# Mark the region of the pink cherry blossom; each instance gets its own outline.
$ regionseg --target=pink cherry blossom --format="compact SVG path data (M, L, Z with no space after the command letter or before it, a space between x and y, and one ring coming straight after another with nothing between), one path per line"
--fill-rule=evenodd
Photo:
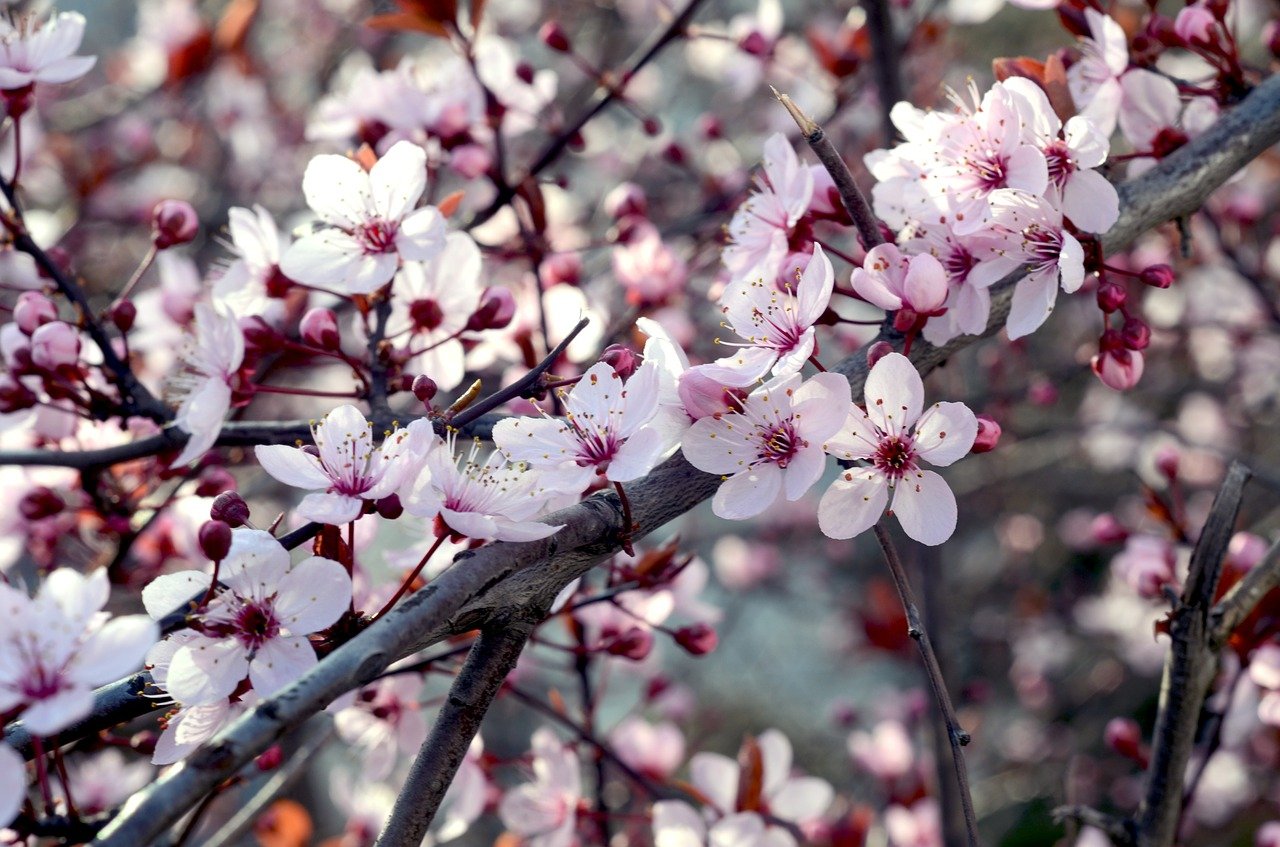
M362 777L372 780L384 779L391 774L400 755L415 752L427 737L428 727L419 702L423 686L422 674L404 673L382 679L360 691L352 705L339 711L335 716L335 727L340 738L360 751Z
M891 785L897 781L911 774L915 768L916 760L915 750L905 726L900 720L885 720L876 724L870 732L861 731L853 733L847 742L850 754L857 765L880 780Z
M639 717L632 715L623 719L609 734L609 743L620 759L634 769L656 780L664 780L671 776L683 761L685 753L685 740L678 727L669 722L650 723Z
M750 345L773 351L778 356L772 372L778 376L798 372L816 349L815 324L827 309L834 286L834 269L820 246L815 245L814 254L794 288L789 284L781 288L774 283L772 274L761 279L745 279L732 283L720 297L720 307L727 320L729 327Z
M460 454L456 448L456 437L451 434L443 443L439 443L427 453L425 467L409 485L403 498L406 511L418 517L439 517L449 532L478 540L528 541L549 537L563 527L530 520L544 511L549 496L536 473L522 463L511 464L500 451L494 451L483 463L479 459L480 443L474 440L467 454Z
M259 696L271 695L303 675L318 661L307 636L331 626L351 604L351 580L345 568L333 560L312 556L293 566L288 551L269 533L241 528L234 532L231 550L219 569L219 585L207 607L192 615L192 627L198 634L175 652L168 666L166 689L180 703L192 705L214 703L230 696L247 675ZM198 570L159 576L144 589L142 598L149 615L158 620L181 606L199 591L208 589L212 576Z
M1081 40L1082 57L1067 70L1069 89L1079 113L1090 120L1104 136L1109 138L1114 131L1121 108L1120 78L1129 66L1128 40L1123 30L1116 21L1092 8L1085 8L1085 14L1092 37Z
M792 747L787 737L779 730L769 729L759 735L757 740L760 750L763 768L761 805L771 816L801 825L818 820L832 802L834 792L830 784L819 778L792 775ZM719 813L727 815L737 811L741 766L734 760L721 754L705 752L696 754L690 761L691 782Z
M1217 103L1211 97L1195 97L1184 103L1174 82L1163 75L1143 69L1135 69L1125 75L1121 82L1124 100L1119 122L1122 133L1136 152L1153 154L1153 158L1139 158L1132 163L1128 174L1135 176L1155 165L1156 159L1165 156L1205 130L1218 117Z
M1140 596L1149 599L1162 597L1162 589L1167 586L1177 590L1178 586L1175 574L1175 553L1169 541L1149 535L1132 535L1127 540L1124 550L1111 561L1112 571Z
M822 372L802 385L799 374L776 378L742 400L737 412L710 415L697 421L687 433L682 449L687 460L700 470L721 475L724 479L713 499L713 512L720 517L739 520L755 516L770 508L782 496L791 501L799 499L820 477L826 464L821 445L839 430L851 405L848 381L842 374Z
M787 250L791 232L810 204L813 191L813 178L810 169L803 166L785 136L779 133L771 136L764 145L763 174L755 179L759 190L737 209L729 225L730 242L722 252L722 260L735 281L757 278L772 279Z
M166 714L163 728L157 740L151 760L152 765L168 765L183 759L256 702L256 695L251 690L233 700L227 697L192 705L178 703ZM166 694L161 695L164 700L173 701L168 692L168 671L173 658L180 649L197 641L202 636L190 630L179 630L156 644L148 654L146 662L155 686Z
M26 762L16 750L6 744L0 743L0 828L4 827L16 817L27 797Z
M910 808L895 804L886 810L884 817L885 828L891 847L944 847L941 819L937 803L931 798L925 798L915 802Z
M280 269L293 280L350 294L370 294L392 280L401 259L423 262L432 258L445 246L444 219L435 207L413 208L426 189L426 153L421 147L405 141L396 143L367 173L354 160L330 153L313 158L304 173L303 192L309 205L326 226L318 232L300 238L285 252Z
M30 353L32 362L38 367L50 370L74 366L78 363L81 346L79 332L70 324L60 321L54 321L38 326L31 335Z
M93 707L93 689L138 669L159 635L155 624L142 615L111 616L101 611L108 600L109 587L105 568L85 576L65 567L48 574L34 597L0 582L0 703L0 713L15 711L32 734L49 737L88 714Z
M1018 264L1027 266L1029 272L1016 286L1006 326L1010 339L1020 338L1036 330L1048 317L1055 305L1059 286L1068 293L1078 290L1084 281L1084 257L1082 245L1063 225L1061 213L1042 198L1021 191L1003 190L993 194L989 200L993 225L993 234L1001 243L1005 256L1015 258Z
M752 812L738 812L722 816L710 822L692 806L685 802L676 800L665 800L653 803L653 842L656 847L796 847L796 840L785 828L767 825L759 814Z
M182 355L182 370L170 379L169 387L172 393L181 398L174 424L191 435L186 445L172 466L177 467L187 464L203 455L216 441L231 403L231 382L243 363L245 338L235 317L218 312L212 305L196 304L193 333Z
M873 366L865 385L866 411L854 409L842 430L822 446L830 454L844 461L861 460L868 464L845 470L825 493L818 508L819 526L825 535L838 539L852 538L873 526L889 505L908 536L931 547L947 540L955 530L957 515L955 498L943 478L934 472L920 469L922 459L936 466L948 466L968 453L977 434L977 418L964 404L953 402L936 403L922 414L923 386L919 374L907 357L891 352Z
M853 288L870 303L888 311L896 311L906 308L922 315L929 315L942 308L948 294L948 280L944 268L936 258L926 252L912 256L904 255L896 245L887 243L872 248L867 254L862 267L854 269L851 280Z
M494 426L493 441L511 461L527 463L531 468L557 472L566 490L582 490L598 472L611 482L628 482L643 476L656 465L667 446L660 431L648 425L657 414L659 397L659 370L656 363L646 361L626 382L609 365L602 362L592 366L567 394L560 392L566 411L564 420L549 418L507 418Z
M271 298L281 296L285 292L276 290L285 280L279 268L282 253L287 246L287 240L282 238L270 213L260 205L255 205L252 210L233 206L228 212L228 228L231 240L230 248L235 257L214 279L213 297L239 315L261 314L269 307Z
M612 263L614 275L627 291L628 301L634 304L648 304L661 303L681 293L688 278L688 268L683 259L664 243L657 228L645 221L627 242L612 251Z
M498 812L505 826L525 839L529 847L569 847L574 844L578 801L581 796L580 764L576 753L569 747L560 743L550 729L540 728L533 734L532 743L534 781L520 786L506 793L499 804Z
M375 501L396 493L411 473L417 471L421 459L436 437L429 421L420 420L386 434L381 444L374 447L372 425L355 406L343 405L330 412L312 431L317 453L288 445L262 445L255 447L255 455L265 471L282 483L318 493L308 494L295 511L304 519L335 525L353 521L360 517L366 501Z
M64 11L38 27L31 17L19 18L15 24L6 19L0 21L0 89L10 91L38 83L65 83L80 78L92 68L96 61L95 57L74 55L79 48L83 37L86 21L82 14Z

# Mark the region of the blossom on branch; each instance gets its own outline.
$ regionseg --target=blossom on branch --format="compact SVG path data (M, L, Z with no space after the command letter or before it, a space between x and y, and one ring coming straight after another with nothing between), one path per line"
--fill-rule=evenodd
M544 727L534 732L532 740L534 782L521 785L503 796L498 811L505 826L527 840L528 847L570 847L575 841L578 799L582 796L580 763L573 749L561 743L550 730Z
M84 16L73 12L63 12L37 27L32 17L20 17L15 24L0 18L0 90L12 91L41 83L66 83L79 78L88 72L96 62L96 57L74 55L81 45L86 23Z
M219 312L215 307L202 303L196 305L193 332L182 355L184 369L170 379L170 390L181 398L174 424L191 435L172 467L179 467L199 458L214 445L231 404L232 392L231 383L243 364L245 350L243 332L234 316Z

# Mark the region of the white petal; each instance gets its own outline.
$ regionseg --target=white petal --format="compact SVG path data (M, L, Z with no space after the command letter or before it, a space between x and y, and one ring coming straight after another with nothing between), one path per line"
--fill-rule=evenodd
M798 303L797 323L802 326L812 326L827 309L834 286L834 273L831 261L826 256L821 246L814 244L814 253L802 275L796 292Z
M743 436L750 426L740 415L725 415L719 418L713 416L705 417L695 422L686 434L683 444L683 455L694 467L709 473L722 474L735 473L745 468L745 464L755 457Z
M713 513L720 517L732 520L741 520L759 515L773 505L781 491L783 474L776 464L761 464L731 476L721 484L713 498Z
M843 374L829 372L818 374L807 381L796 390L792 398L794 418L801 435L816 446L828 440L838 432L848 417L852 405L851 392L848 380Z
M759 735L758 742L760 748L763 771L763 779L762 790L767 797L771 795L784 784L790 775L792 764L792 749L789 739L778 729L769 729Z
M806 822L818 819L830 805L834 797L833 787L824 780L813 777L802 777L788 780L778 791L769 796L769 808L772 813L783 819L799 822Z
M864 468L845 471L825 492L820 502L818 512L819 526L824 535L834 539L847 539L852 538L871 528L881 517L888 502L888 489L886 476L876 471Z
M244 648L232 639L216 639L202 636L175 653L168 669L166 688L174 699L186 705L208 703L229 697L247 673L249 664Z
M271 638L260 647L249 666L249 675L255 691L263 698L276 693L299 678L318 663L314 649L304 636Z
M654 842L654 847L705 847L706 824L695 809L687 803L673 800L655 802L652 807Z
M606 476L609 480L619 482L628 482L645 475L657 465L666 449L667 445L662 435L657 429L645 427L631 435L619 449L610 463Z
M693 756L689 765L691 780L697 789L722 813L735 809L738 789L739 769L737 763L725 756L713 753L698 753Z
M351 229L372 217L372 211L369 177L360 165L347 157L333 154L324 154L312 158L304 172L303 191L309 207L327 223ZM306 281L285 270L291 278Z
M31 734L39 736L51 736L89 715L93 709L94 699L92 689L87 686L73 686L59 690L55 695L34 701L20 716L23 723Z
M349 606L352 598L352 585L350 575L340 563L326 558L312 557L299 562L280 582L274 609L291 635L304 635L319 631L333 624Z
M295 511L298 515L308 520L331 525L341 525L355 520L362 514L364 502L362 499L342 494L316 493L305 496Z
M304 284L341 290L347 285L348 280L358 275L360 267L366 258L363 247L352 235L337 229L327 229L302 237L292 244L281 258L280 270L290 278Z
M940 402L927 409L917 424L915 435L915 445L918 453L930 463L940 467L949 465L968 454L977 435L977 421L973 412L961 402Z
M784 494L787 500L792 501L798 500L818 481L826 467L826 455L816 443L811 446L797 451L783 471Z
M1117 190L1105 177L1093 170L1081 170L1072 175L1064 188L1062 204L1064 214L1081 230L1094 233L1105 233L1115 224L1119 215L1119 200Z
M399 221L405 216L426 190L426 153L421 147L408 141L398 141L373 166L368 175L375 210L382 219L388 221Z
M25 762L20 754L8 745L0 744L0 829L8 825L18 813L27 795L26 788L26 773Z
M416 261L427 261L438 255L445 246L446 230L444 218L435 207L428 206L414 211L405 217L398 230L395 240L396 249L404 259Z
M308 490L327 489L333 482L322 468L318 459L302 449L285 445L261 445L255 447L255 456L265 471L277 480L287 485Z
M1006 322L1006 329L1011 340L1023 337L1033 332L1043 324L1053 310L1059 287L1057 272L1042 272L1030 275L1017 283L1013 294L1010 312Z
M892 510L907 535L918 542L930 546L936 546L950 538L955 529L957 521L957 507L954 495L943 478L932 471L922 471L904 478L896 484Z
M897 353L889 353L879 360L871 370L865 384L865 396L867 413L872 423L889 435L899 435L917 421L923 405L923 385L917 370L907 357Z
M95 687L115 680L140 668L148 652L158 641L160 635L157 623L144 615L126 615L111 619L82 645L72 660L70 670L76 679L88 686Z

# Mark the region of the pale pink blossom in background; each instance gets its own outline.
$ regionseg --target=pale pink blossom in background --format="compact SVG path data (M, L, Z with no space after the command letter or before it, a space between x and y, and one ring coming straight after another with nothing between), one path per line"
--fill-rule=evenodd
M737 209L729 225L730 242L722 252L722 259L734 280L773 279L777 266L787 254L790 233L809 206L813 191L812 172L802 164L785 136L775 133L764 144L763 174L756 177L757 191Z
M937 803L931 797L916 801L910 808L899 805L892 805L884 813L885 828L891 847L944 847L941 819Z
M688 803L677 800L666 800L653 803L653 847L796 847L796 841L790 833L781 827L767 825L760 815L753 812L737 812L709 820Z
M0 20L0 90L14 90L38 83L65 83L80 78L92 68L96 61L95 57L74 55L79 48L83 37L86 21L83 15L73 12L63 12L38 25L32 16Z
M759 734L758 740L763 767L762 800L773 816L803 826L820 818L835 797L831 785L820 778L794 775L792 771L792 747L786 736L775 728ZM736 812L741 768L735 760L717 753L703 752L694 755L690 762L691 782L721 815Z
M392 280L401 260L429 261L445 246L445 227L443 218L435 207L414 208L426 189L426 154L421 147L406 141L397 143L367 171L348 157L325 153L312 159L303 176L303 192L309 205L325 226L317 232L299 238L286 251L279 266L287 276L299 282L348 294L370 294Z
M361 690L352 705L335 714L335 726L340 739L359 749L362 777L371 780L383 779L391 774L400 755L408 755L419 748L427 735L428 727L419 702L423 687L423 676L416 673L402 673L383 679Z
M870 732L860 731L852 733L848 740L848 749L855 763L861 768L886 783L893 783L912 773L916 764L916 753L906 728L899 720L885 720L876 724Z
M921 469L920 459L939 467L949 465L968 454L977 433L977 418L962 402L938 402L923 413L923 384L913 364L903 355L891 352L874 365L865 383L866 411L856 409L849 414L843 429L829 437L822 449L839 459L864 461L869 464L844 470L822 497L818 513L820 529L831 538L849 539L871 528L889 506L908 536L931 547L947 540L955 530L957 515L956 500L945 480L937 473Z
M1174 590L1180 590L1175 574L1176 559L1172 545L1164 539L1148 535L1133 535L1127 539L1124 550L1113 559L1111 565L1113 573L1131 587L1140 596L1149 599L1156 599L1163 596L1163 590L1166 586Z
M231 382L242 365L244 356L244 340L242 331L235 317L217 311L215 307L202 303L196 305L193 332L182 355L182 370L169 378L169 391L180 400L174 424L191 435L172 467L179 467L199 458L215 444L230 406L231 398Z
M281 256L288 243L280 234L271 214L259 204L252 208L232 207L228 212L228 228L231 240L229 247L235 258L214 276L213 297L239 315L261 314L269 307L271 297L280 297L283 292L275 289L285 282L279 268Z
M1114 131L1121 108L1122 93L1119 80L1129 66L1128 40L1123 30L1115 20L1091 8L1085 8L1085 14L1092 36L1081 40L1082 58L1068 69L1068 85L1078 112L1092 121L1104 136L1109 137Z
M109 811L128 800L132 795L146 787L155 777L155 768L144 760L126 759L124 752L117 749L107 749L96 753L74 757L68 763L70 794L79 815L93 815ZM55 784L54 789L61 810L67 810L66 794L60 782ZM4 817L0 810L0 821Z
M667 721L651 723L635 715L624 718L609 734L609 744L621 760L634 769L654 779L665 780L673 774L683 761L686 747L683 735L675 724Z
M684 260L666 245L656 227L645 221L625 244L614 248L611 255L614 275L627 291L628 301L635 304L661 303L683 292L688 278L688 269Z
M507 829L527 839L528 847L569 847L574 843L578 801L581 796L580 762L573 749L561 743L551 731L544 727L533 732L532 743L534 781L520 785L503 796L497 811Z

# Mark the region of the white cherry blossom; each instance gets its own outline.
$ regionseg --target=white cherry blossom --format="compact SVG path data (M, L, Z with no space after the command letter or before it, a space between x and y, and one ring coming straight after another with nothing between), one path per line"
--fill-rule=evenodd
M308 204L326 226L319 231L298 239L284 254L280 270L298 282L351 294L370 294L392 280L401 260L424 261L433 258L445 245L444 219L435 207L413 208L426 189L426 153L421 147L404 140L393 145L367 172L351 158L327 153L313 158L304 173L303 190Z
M517 787L503 796L498 811L506 827L526 839L527 847L569 847L574 843L578 801L581 796L580 764L576 752L561 743L550 730L544 727L534 732L532 742L534 781Z
M230 248L236 257L214 279L213 297L239 315L260 314L267 309L273 296L281 295L273 289L285 281L279 267L281 256L287 245L287 240L282 237L271 214L259 204L252 208L232 207L228 212L228 228L231 239Z
M763 174L756 177L758 191L737 209L729 225L730 242L722 252L722 260L735 281L758 278L773 279L788 251L788 242L792 229L808 209L813 193L813 173L801 163L790 143L780 132L769 137L764 146Z
M96 61L95 57L74 55L81 45L86 23L84 16L74 12L63 12L37 27L32 17L21 17L14 23L0 18L0 90L14 90L38 83L65 83L80 78L92 68Z
M255 447L255 456L269 474L285 484L317 492L306 496L295 511L306 520L335 525L354 521L361 515L365 501L376 501L397 492L411 473L417 471L422 457L436 439L431 424L424 419L386 434L380 446L374 447L372 425L355 406L343 405L335 409L312 428L316 452L287 445L262 445Z
M819 778L793 775L792 770L792 749L789 739L777 729L768 729L757 737L762 767L760 807L776 818L802 825L819 820L832 801L835 794L830 784ZM690 762L691 782L720 814L729 815L741 811L758 811L757 809L738 809L739 786L743 770L737 761L717 753L704 752L694 755Z
M1064 226L1061 213L1041 197L1015 190L994 192L989 201L993 225L992 234L1000 243L1004 256L1028 267L1028 274L1016 285L1006 326L1010 340L1032 333L1042 325L1054 308L1059 287L1068 293L1077 291L1084 282L1084 254L1082 245Z
M243 333L236 319L207 304L201 303L195 306L193 334L182 354L182 370L170 379L169 388L180 399L174 425L191 435L172 467L182 466L202 456L216 441L230 406L232 393L231 382L243 363L244 353Z
M258 695L267 696L293 682L318 662L307 636L333 625L351 603L351 580L345 568L333 560L313 556L291 566L289 552L267 532L239 528L234 533L230 551L219 567L219 585L208 605L193 615L192 627L198 634L174 653L167 669L166 689L180 703L192 705L225 701L247 675ZM144 589L142 599L149 614L158 620L181 606L195 594L210 585L211 575L197 570L159 576Z
M822 497L818 513L820 530L830 538L849 539L874 526L892 500L891 511L910 538L927 545L941 544L954 532L957 516L956 499L944 480L937 473L920 469L920 459L936 466L947 466L969 453L977 433L977 418L964 404L953 402L937 403L923 413L923 383L913 364L903 355L891 352L874 365L865 383L866 410L852 410L843 429L824 444L825 451L841 461L866 461L867 465L845 469Z
M792 501L799 499L820 477L826 464L821 445L841 428L851 404L848 380L838 373L821 373L802 384L798 374L777 378L743 399L737 412L710 415L697 421L687 433L682 450L687 460L700 470L721 475L724 480L713 499L713 512L727 519L747 519L768 510L781 495Z
M782 827L768 826L760 815L754 812L739 812L726 815L710 822L691 805L680 800L664 800L653 804L653 847L794 847L797 843L792 835Z

